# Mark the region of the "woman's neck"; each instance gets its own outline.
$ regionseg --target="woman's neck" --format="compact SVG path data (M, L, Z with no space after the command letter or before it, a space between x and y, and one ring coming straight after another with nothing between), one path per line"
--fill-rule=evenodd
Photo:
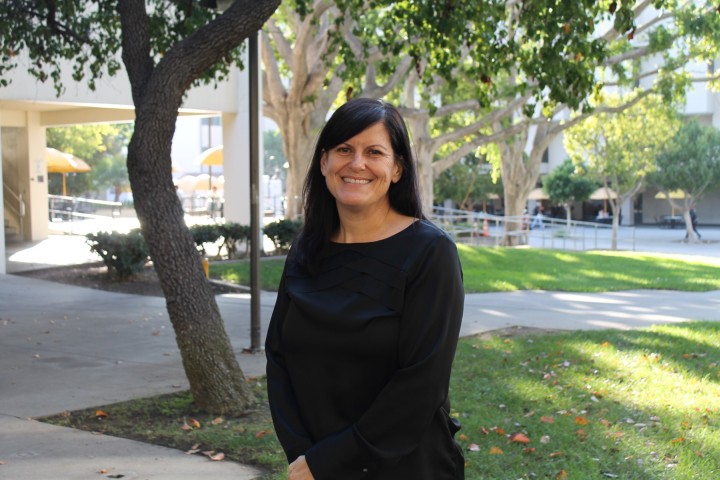
M338 211L340 221L340 225L338 230L331 240L338 243L365 243L377 241L384 239L396 234L408 227L415 219L399 213L388 206L386 210L385 209L374 212L369 215L362 212L344 211Z

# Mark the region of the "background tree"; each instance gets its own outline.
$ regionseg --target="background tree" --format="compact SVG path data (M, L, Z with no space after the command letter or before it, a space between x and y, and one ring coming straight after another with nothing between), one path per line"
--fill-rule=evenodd
M105 124L79 125L66 127L50 128L46 130L46 142L48 146L74 155L86 161L93 169L89 172L68 177L67 184L71 192L93 197L101 193L101 197L105 200L105 190L112 189L114 193L114 201L118 201L120 193L128 189L130 185L127 171L126 158L127 147L132 134L132 124ZM61 186L49 184L49 192L57 194L61 192ZM54 188L60 189L54 192Z
M335 0L331 7L328 2L306 3L309 10L321 5L325 12L335 12L323 23L315 19L315 25L328 25L313 45L334 46L325 53L316 49L304 57L298 41L285 57L306 59L303 70L321 72L313 61L331 58L339 66L322 82L309 82L310 76L298 78L298 87L322 84L322 102L307 89L306 108L318 107L322 122L336 92L368 97L381 90L371 88L374 81L389 90L386 98L399 104L410 126L416 150L426 207L432 204L432 180L474 149L496 141L500 147L496 162L504 178L506 214L519 216L539 175L541 159L550 144L581 117L568 121L571 111L591 115L593 98L606 86L641 84L648 92L661 91L667 98L686 89L691 80L714 81L716 76L692 76L688 67L693 60L701 63L716 58L719 26L713 2L689 2L681 5L652 3L574 2L557 9L554 1L406 2ZM317 124L303 123L303 132L316 132ZM295 28L275 28L272 33L299 31ZM291 77L293 69L276 69ZM345 42L333 43L345 31ZM657 69L658 59L664 61L664 68ZM507 243L520 237L507 235ZM296 157L289 154L291 169ZM358 19L348 28L349 18ZM346 80L343 88L338 77ZM281 85L280 76L273 83Z
M456 164L441 173L434 182L434 197L440 201L447 199L452 200L457 207L464 210L474 210L479 205L485 205L490 199L499 199L502 194L502 182L493 177L489 171L490 166L472 153Z
M267 130L263 132L263 146L264 162L263 166L265 174L272 175L277 172L282 180L286 179L287 160L284 154L282 142L282 136L280 132L276 130Z
M698 202L707 191L720 185L720 132L713 126L700 124L696 119L692 119L683 124L672 140L659 154L656 159L656 168L650 177L650 181L658 187L665 195L672 207L682 212L689 238L693 241L699 240L692 226L690 215L690 209ZM669 192L682 191L685 198L679 199L672 198Z
M632 107L616 113L601 113L591 116L567 131L565 137L565 147L575 165L586 168L589 174L600 182L606 190L612 189L617 195L609 198L613 216L613 228L611 248L616 250L619 221L622 205L633 197L644 185L649 174L654 171L656 166L655 159L680 127L680 121L673 105L669 105L659 96L653 95L642 98L636 93L632 96L643 99ZM607 95L605 103L611 107L628 103L628 98Z
M566 159L562 164L543 177L543 190L549 197L552 202L562 204L566 212L566 223L568 232L571 224L572 206L578 202L583 202L587 200L597 188L597 184L586 177L582 173L570 159Z
M128 147L127 165L138 218L162 287L193 397L200 407L220 413L239 414L245 410L252 397L235 357L213 294L207 281L173 184L171 170L171 146L178 110L188 89L194 84L223 78L240 58L238 48L249 35L255 34L279 5L280 0L235 0L221 16L197 2L182 0L62 0L46 2L7 0L0 4L0 53L0 82L6 81L3 72L17 66L17 60L7 52L27 52L30 58L29 71L42 81L51 79L58 90L62 90L60 73L62 66L72 63L74 80L85 80L91 89L102 75L115 73L124 65L129 79L136 116L134 133Z

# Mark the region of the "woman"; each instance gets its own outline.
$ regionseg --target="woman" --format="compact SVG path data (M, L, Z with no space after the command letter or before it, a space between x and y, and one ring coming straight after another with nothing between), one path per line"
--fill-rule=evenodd
M320 134L305 183L305 220L303 230L288 256L266 341L268 395L276 432L289 461L288 480L414 479L445 480L464 478L462 451L452 437L460 427L449 415L448 386L461 321L464 298L461 270L455 245L449 237L422 216L412 153L405 124L397 109L379 100L355 99L338 108Z

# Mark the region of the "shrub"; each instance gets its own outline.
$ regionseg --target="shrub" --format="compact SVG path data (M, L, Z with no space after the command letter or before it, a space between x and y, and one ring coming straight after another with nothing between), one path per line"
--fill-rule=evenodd
M204 246L207 243L214 243L218 241L221 235L220 231L217 225L213 224L209 224L205 225L194 225L189 228L194 241L200 251L204 256L206 252Z
M300 232L303 224L301 220L289 220L286 219L268 224L264 229L264 233L273 243L278 253L287 253L289 250L293 242Z
M222 246L226 249L229 259L232 259L235 255L237 248L237 242L245 241L249 247L250 230L250 226L243 225L236 223L230 222L228 223L218 225L218 229L221 237L223 238L224 242Z
M149 251L140 230L135 229L126 234L102 232L95 234L87 234L86 238L91 250L99 254L108 269L108 273L115 273L119 279L124 280L143 270L146 263L149 259Z

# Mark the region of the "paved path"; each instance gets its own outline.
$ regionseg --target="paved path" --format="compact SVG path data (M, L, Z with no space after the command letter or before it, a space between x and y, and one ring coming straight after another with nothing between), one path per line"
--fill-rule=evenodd
M53 283L14 275L0 275L0 463L0 480L91 479L108 478L98 473L102 469L126 479L173 480L196 479L206 476L215 480L240 480L257 477L259 471L231 462L213 462L170 449L43 424L30 418L172 391L188 387L163 299L112 293ZM631 291L597 294L524 291L520 292L467 295L462 335L470 335L510 326L523 326L564 329L632 328L699 319L720 321L720 291L697 293L657 291ZM47 265L71 257L91 261L82 255L84 238L60 236L38 244L8 249L10 272ZM239 352L250 344L249 296L228 293L217 298L233 347ZM666 251L720 260L719 242L697 245L682 244L672 236L679 232L655 230L643 243L637 242L635 250ZM264 356L239 353L238 359L246 375L252 376L264 373ZM263 328L267 324L276 295L265 292L261 298ZM703 238L720 238L720 231L705 230ZM27 248L36 248L31 256Z

